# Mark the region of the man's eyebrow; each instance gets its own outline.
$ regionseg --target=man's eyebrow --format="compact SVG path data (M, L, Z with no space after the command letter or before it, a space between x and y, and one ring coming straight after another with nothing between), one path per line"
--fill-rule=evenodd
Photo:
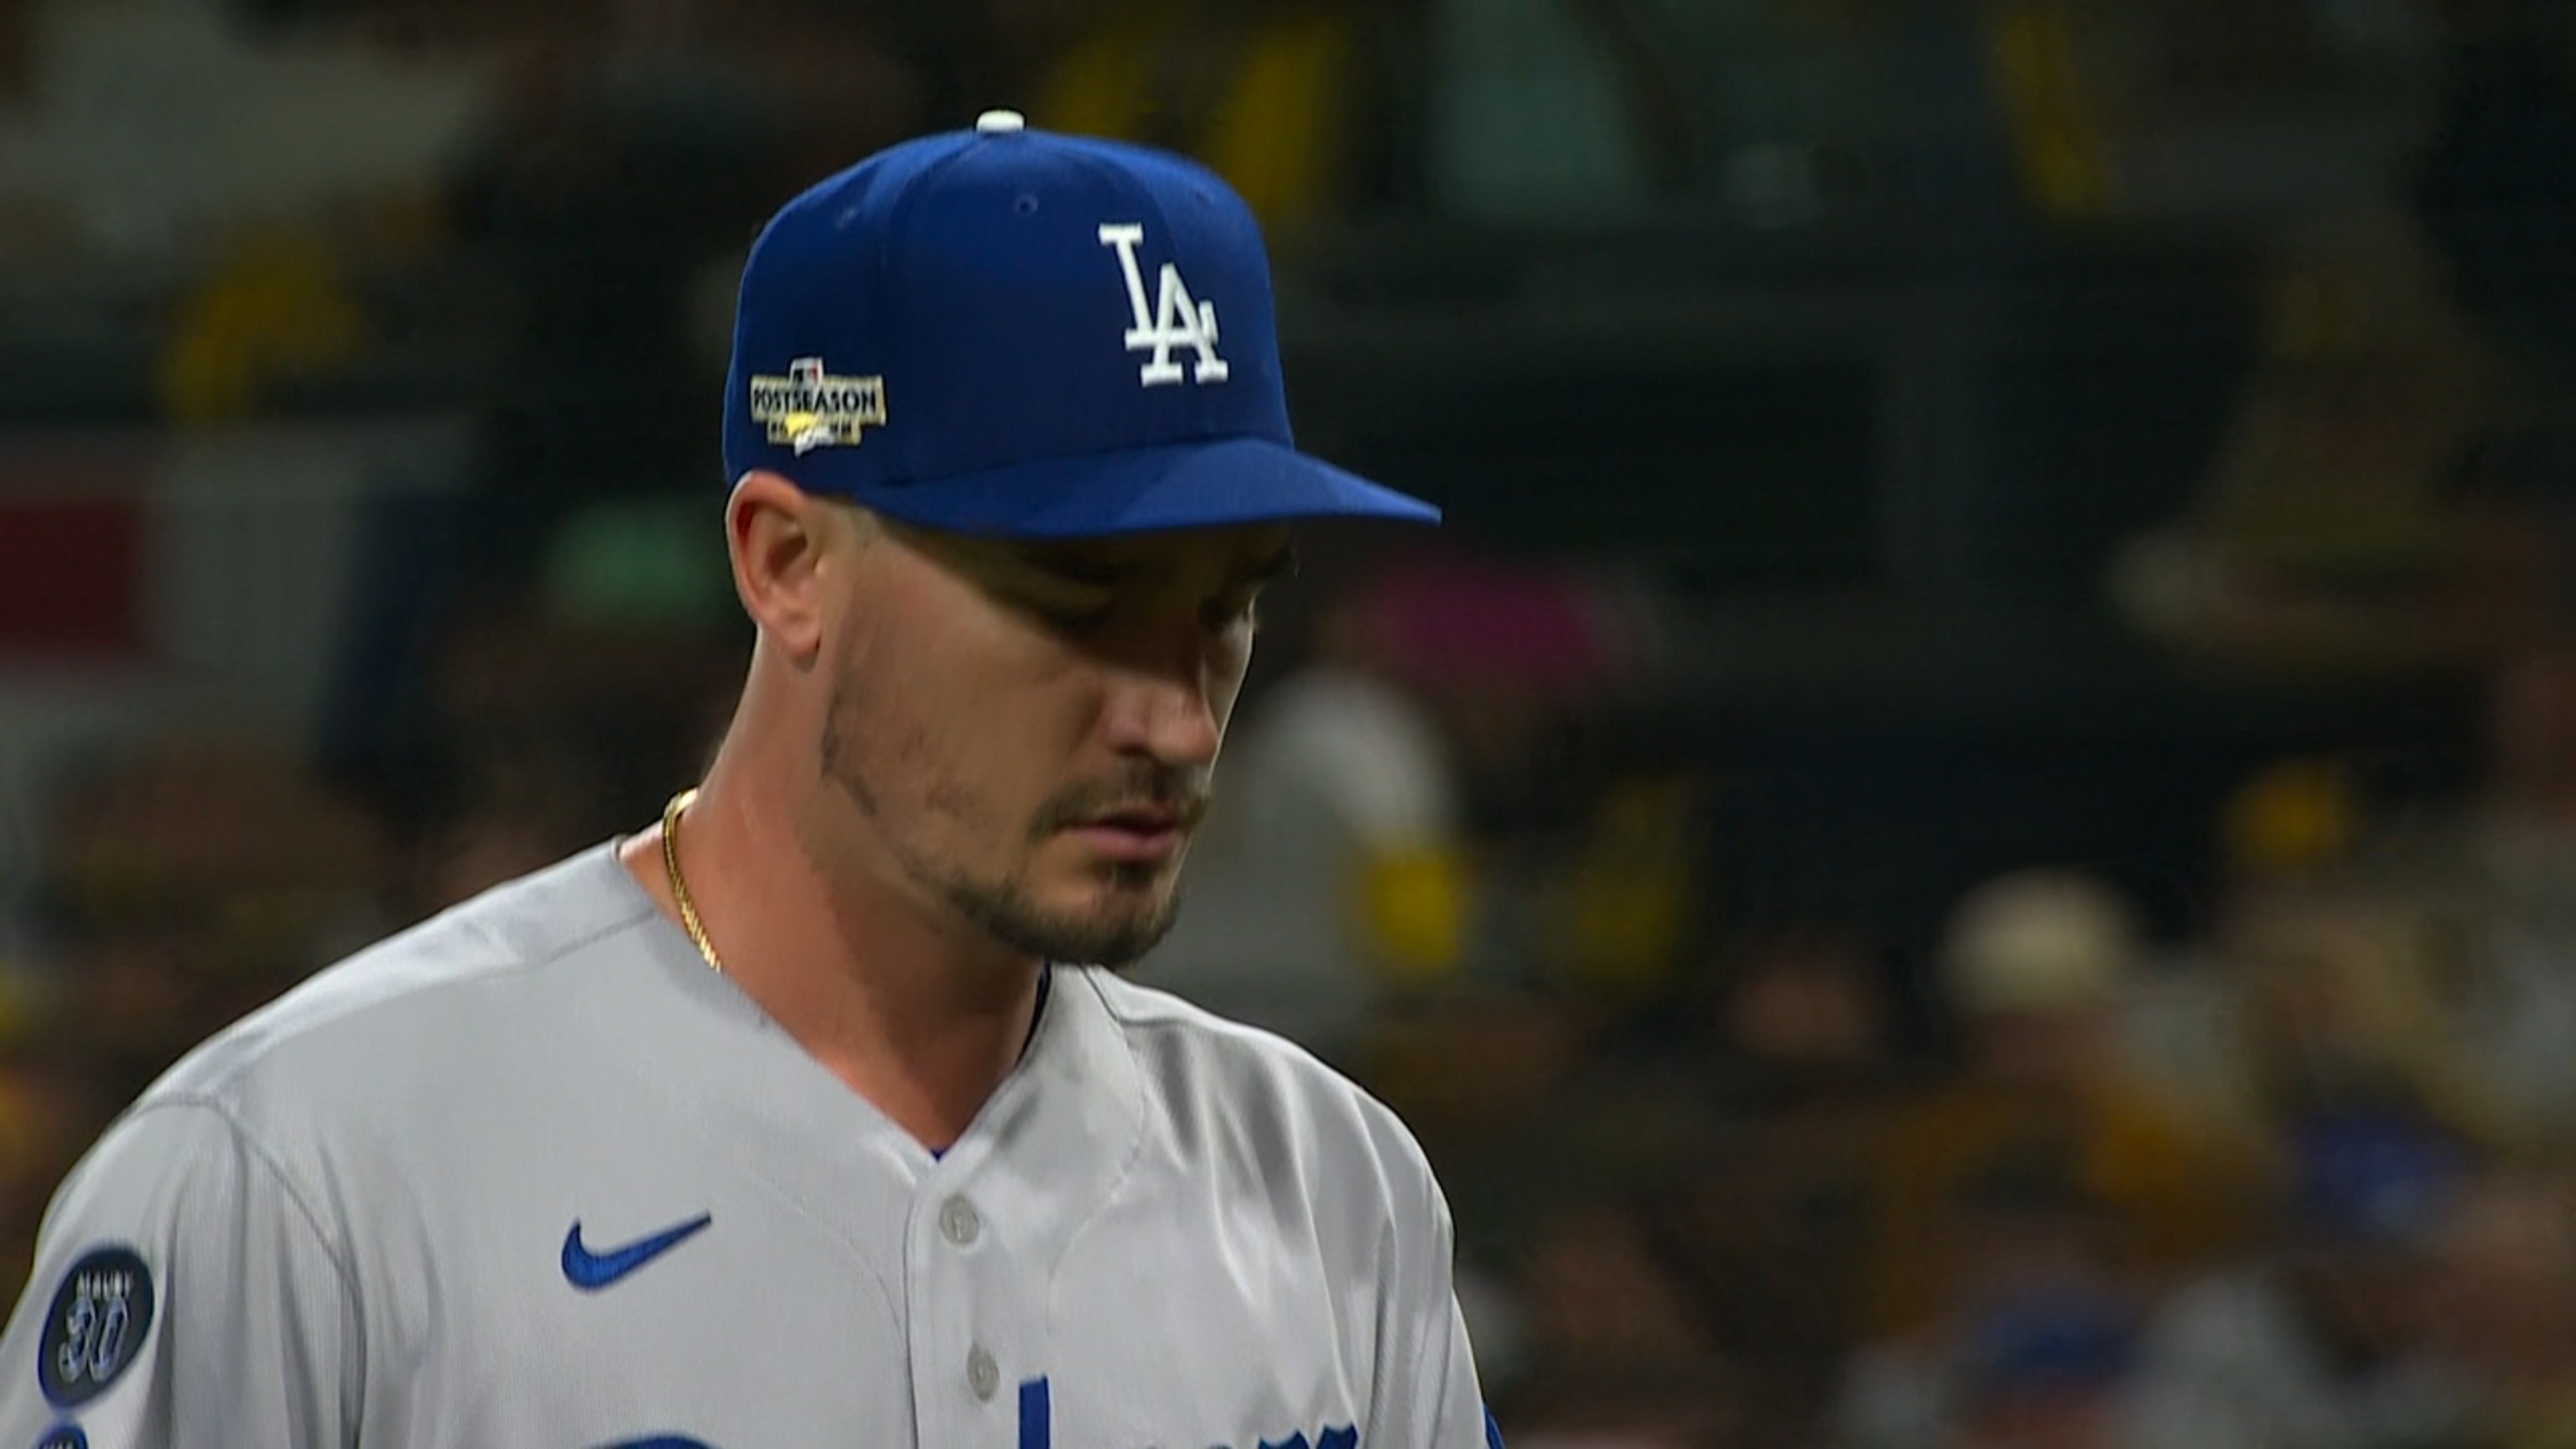
M1294 544L1282 544L1278 549L1234 571L1231 578L1239 585L1260 586L1269 584L1283 578L1295 576L1300 566L1300 556Z
M1168 576L1171 566L1151 558L1094 557L1033 551L1013 554L1010 560L1020 567L1073 584L1100 587L1114 587L1137 581ZM1261 586L1295 574L1301 561L1293 542L1227 571L1228 586Z
M1119 585L1148 574L1154 567L1142 560L1055 555L1024 555L1021 560L1026 566L1076 584L1104 586Z

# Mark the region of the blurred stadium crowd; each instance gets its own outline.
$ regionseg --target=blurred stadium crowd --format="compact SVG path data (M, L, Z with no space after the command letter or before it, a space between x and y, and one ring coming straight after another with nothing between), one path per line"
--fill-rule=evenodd
M1223 170L1270 224L1308 440L1449 506L1441 539L1334 539L1272 617L1175 935L1138 974L1302 1040L1408 1114L1453 1194L1464 1295L1498 1416L1515 1444L2535 1448L2576 1443L2576 318L2576 18L2555 0L2161 0L240 0L0 0L0 1055L0 1275L15 1283L48 1190L106 1119L188 1045L344 950L651 817L722 727L746 645L717 550L715 428L732 274L758 220L801 185L886 142L1018 102L1037 124L1171 144ZM2047 411L2076 444L2003 426L1909 503L1779 502L1757 456L1694 454L1696 417L1830 433L1832 409L1732 404L1696 374L1671 413L1626 412L1617 389L1461 394L1460 368L1545 349L1552 308L1612 307L1637 379L1674 353L1656 268L1756 300L1688 327L1802 336L1761 308L1802 287L1844 332L1925 337L1928 389L1979 327L2061 344L1987 371L1894 448L1935 452L1949 420ZM297 511L289 424L460 418L462 445L403 452L436 482L333 497L328 550L222 524L239 498ZM2191 264L2101 272L2037 308L1983 307L2061 245ZM1363 358L1374 298L1461 317L1439 357ZM1474 436L1535 471L1538 503L1482 476L1413 476L1403 463ZM99 722L45 723L65 679L150 678ZM261 682L252 636L277 628L311 681L289 702ZM1854 278L1869 267L1941 277L1900 317ZM1422 419L1362 426L1359 392Z

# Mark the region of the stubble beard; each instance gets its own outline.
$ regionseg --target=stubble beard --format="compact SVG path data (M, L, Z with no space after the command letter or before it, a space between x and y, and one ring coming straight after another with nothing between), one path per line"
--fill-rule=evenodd
M1122 969L1133 965L1165 937L1177 917L1179 893L1167 888L1158 900L1150 897L1156 872L1121 864L1110 867L1108 889L1123 897L1131 893L1141 897L1131 908L1120 903L1080 917L1045 909L1018 878L983 884L954 873L944 880L916 875L916 881L938 892L950 907L1002 945L1051 962Z
M1053 963L1122 969L1134 965L1168 934L1177 918L1181 898L1175 882L1155 893L1158 879L1179 866L1109 861L1099 868L1100 887L1108 899L1088 912L1052 910L1038 900L1024 870L980 880L964 866L935 862L910 838L887 822L881 799L856 762L849 726L859 717L848 678L836 682L819 745L820 771L873 826L907 881L1006 948ZM1032 848L1043 845L1067 818L1077 817L1102 790L1071 791L1042 808L1029 834ZM1204 786L1200 787L1193 813L1204 809Z

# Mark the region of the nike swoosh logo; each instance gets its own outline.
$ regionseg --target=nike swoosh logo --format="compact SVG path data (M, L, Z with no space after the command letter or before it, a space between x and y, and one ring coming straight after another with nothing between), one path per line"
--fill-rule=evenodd
M579 1289L595 1292L612 1285L710 1225L711 1214L703 1214L697 1218L605 1252L593 1252L583 1244L580 1220L575 1220L564 1241L561 1254L561 1269L566 1280Z

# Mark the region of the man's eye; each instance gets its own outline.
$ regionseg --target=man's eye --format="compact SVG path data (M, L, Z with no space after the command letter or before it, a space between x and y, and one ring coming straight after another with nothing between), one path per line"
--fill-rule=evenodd
M1043 600L1030 599L1025 602L1029 611L1049 626L1067 634L1079 636L1095 633L1108 624L1115 610L1115 599L1100 601Z
M1207 627L1220 630L1240 624L1258 624L1258 603L1256 594L1244 593L1220 596L1209 600L1202 608L1202 620Z

